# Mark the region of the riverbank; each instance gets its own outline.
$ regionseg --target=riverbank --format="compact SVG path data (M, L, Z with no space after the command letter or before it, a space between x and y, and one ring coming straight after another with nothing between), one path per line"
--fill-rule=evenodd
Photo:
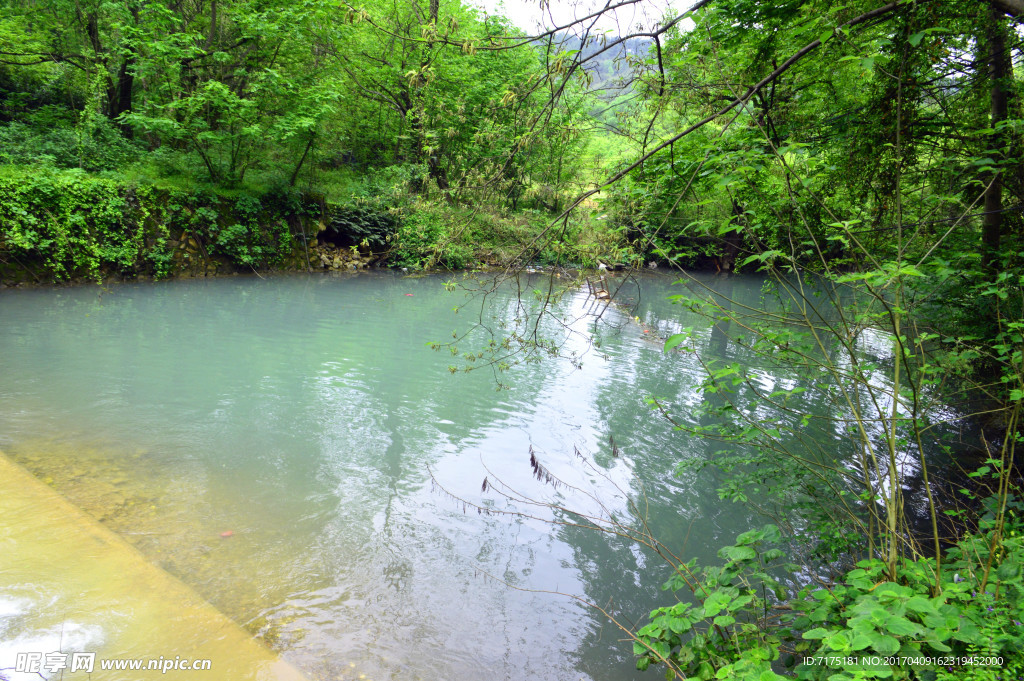
M372 267L455 270L512 261L593 266L601 259L614 262L629 250L620 236L584 212L553 233L548 212L532 210L513 212L479 209L447 200L428 200L414 194L354 196L343 201L330 201L322 194L285 187L223 189L212 185L179 186L68 170L7 166L0 170L0 286L116 280L186 278L266 271L360 270Z

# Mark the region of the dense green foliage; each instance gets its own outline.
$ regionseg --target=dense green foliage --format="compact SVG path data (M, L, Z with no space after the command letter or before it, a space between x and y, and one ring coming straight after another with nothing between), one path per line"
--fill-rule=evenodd
M59 280L112 272L166 276L196 261L235 269L339 264L339 251L406 268L510 264L662 263L766 276L763 305L753 310L730 301L726 276L716 291L694 285L678 302L707 316L712 342L733 342L787 380L767 388L753 365L703 363L702 406L681 415L652 397L651 406L681 430L724 443L712 464L723 471L722 499L768 501L777 525L743 535L715 569L673 562L672 591L687 587L694 598L653 612L652 622L635 633L640 666L661 663L678 675L825 678L945 678L966 673L988 679L985 669L802 663L797 657L1004 655L1006 673L1019 673L1022 547L1012 494L1020 478L1014 459L1024 395L1024 99L1020 0L780 0L705 0L634 35L600 35L592 22L527 40L512 24L453 0L352 5L224 0L191 3L13 0L0 11L0 273L21 270ZM966 470L985 464L995 506L942 504L934 495L935 454ZM942 438L940 423L974 417L981 427L973 459ZM774 569L785 553L773 543L802 555L805 583L831 569L837 576L820 587L783 581ZM700 354L705 337L690 330L669 337L665 351ZM519 346L536 353L558 351L531 338L525 318ZM790 417L763 424L756 407L769 402ZM924 508L924 532L910 510Z
M520 209L557 210L583 178L578 165L568 160L585 145L587 94L578 81L557 90L544 76L544 61L560 50L551 44L496 50L496 38L522 35L509 22L457 2L376 3L355 8L317 0L303 3L212 0L185 5L171 2L81 2L20 0L0 7L0 162L22 168L25 177L70 169L95 174L120 188L121 197L105 196L113 204L168 191L204 194L210 198L210 250L243 268L272 266L293 250L273 210L239 205L237 220L226 216L223 203L300 189L310 202L337 204L360 219L346 221L353 233L337 237L338 211L331 209L329 241L364 243L375 253L398 247L392 264L463 266L487 255L466 238L453 245L446 233L469 234L469 226L431 225L440 202L453 209L472 204L498 216ZM102 271L147 272L135 260L161 258L142 228L126 244L104 231L112 220L130 231L134 218L75 216L69 205L101 186L79 175L59 180L80 192L59 206L47 204L46 192L32 203L6 206L8 216L27 209L28 222L0 224L0 261L41 265L40 277L98 276ZM37 221L74 234L67 238L42 234L33 241ZM115 256L96 251L116 247L125 251ZM364 235L368 220L381 223ZM521 234L520 247L536 235ZM401 225L401 244L392 238ZM89 235L74 233L85 224Z
M724 566L699 569L691 562L682 566L664 588L674 591L691 588L700 600L696 606L686 601L651 612L651 622L638 631L634 647L641 669L661 662L689 678L750 679L769 681L782 678L776 671L790 670L799 679L927 678L932 679L1014 679L1024 672L1024 660L1019 651L1024 642L1024 526L1015 521L996 537L991 516L982 533L965 537L947 552L936 590L936 562L928 558L907 561L891 579L882 560L864 560L828 586L804 586L791 598L786 598L792 583L781 580L780 531L773 525L741 535L735 545L721 549Z
M0 177L0 219L3 225L5 267L14 272L20 267L33 276L32 263L43 262L47 274L59 280L77 276L96 278L101 270L130 276L142 274L158 277L169 275L175 260L220 256L234 266L264 267L277 264L294 251L294 242L302 236L303 219L319 213L318 206L303 206L298 197L282 193L220 195L199 190L189 191L145 185L129 185L117 180L86 175L79 172L9 170Z
M922 256L937 244L974 252L976 268L983 250L998 248L997 234L985 233L986 215L997 222L1003 240L1020 233L1021 222L1014 207L1024 198L1018 170L1019 100L1012 64L1016 51L1003 19L991 19L987 2L860 3L839 6L813 2L776 3L771 10L756 2L716 3L693 17L697 26L684 32L675 27L665 33L664 73L652 74L644 86L653 97L636 109L642 123L662 132L649 142L650 156L640 169L616 187L620 209L661 257L693 263L712 255L725 270L774 250L809 267L864 264L849 246L854 239L877 259ZM987 42L1004 41L1004 75L993 82ZM986 188L998 168L1004 205L982 205L993 193ZM1003 88L1011 104L1005 111L991 112L992 87ZM712 122L683 137L679 135L688 125L732 105ZM819 45L784 71L779 65L814 41ZM757 92L747 93L747 87L772 76L774 70L781 71ZM859 17L889 7L874 20L855 23ZM900 229L915 236L904 243L894 237Z
M1005 567L991 601L984 595L995 559L976 556L1018 551L1007 509L1021 474L1014 463L1024 385L1024 262L1019 246L1024 198L1020 19L1024 6L1010 1L854 2L708 0L683 17L670 16L642 35L656 38L631 87L639 97L621 99L617 125L630 152L602 184L583 197L601 196L610 222L626 232L635 250L676 266L765 273L765 298L755 309L731 300L727 278L714 287L695 280L678 301L707 317L708 325L671 336L665 350L691 353L705 370L700 407L679 412L653 398L650 404L682 430L723 444L712 461L682 465L716 466L722 473L721 498L752 503L776 519L812 574L866 560L818 594L760 595L763 609L791 599L790 609L812 613L792 621L792 640L824 641L824 651L939 654L946 646L961 655L998 651L1017 665L1017 556ZM686 583L704 608L696 619L685 604L652 613L657 624L638 633L641 665L664 661L670 676L763 673L782 651L812 650L781 642L766 616L729 629L751 605L733 573L714 599L698 579ZM935 498L949 471L983 464L998 473L990 488L998 503L981 535L970 535L975 510ZM913 669L858 670L841 660L838 669L800 669L798 675L843 678L919 674ZM757 361L709 363L701 357L708 341L739 347ZM943 424L974 419L981 432L967 448L942 438ZM587 68L593 54L583 50L553 72L562 78ZM758 408L766 403L790 417L763 423ZM954 630L946 620L961 615L985 630ZM950 674L994 674L955 663ZM828 612L811 606L826 593L836 607ZM726 555L735 561L752 550L743 543ZM693 622L723 618L695 634ZM962 595L970 588L982 595L967 603ZM861 587L867 574L876 588Z

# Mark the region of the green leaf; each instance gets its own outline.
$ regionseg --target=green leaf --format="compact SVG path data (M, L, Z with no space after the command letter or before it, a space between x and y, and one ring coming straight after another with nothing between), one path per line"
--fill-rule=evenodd
M922 277L926 276L920 270L912 265L904 265L899 269L898 273L903 275Z
M688 333L680 333L671 335L667 338L664 345L663 352L667 353L689 338L690 334Z
M728 559L738 561L752 560L756 558L757 552L752 548L748 546L728 546L721 549L721 554Z
M933 603L928 599L919 595L911 598L906 602L906 607L911 611L920 614L938 614L938 613Z
M718 614L727 605L731 598L728 594L721 591L715 591L705 600L704 607L704 617L711 617Z
M907 636L914 635L921 631L920 626L902 617L894 617L884 624L886 630L892 634L898 636Z
M883 634L878 633L870 635L872 639L872 646L875 651L883 655L892 655L899 651L900 647L900 643L895 637Z
M843 632L838 632L822 640L824 643L835 651L842 651L850 649L851 643L849 637Z
M854 634L850 643L850 649L856 651L865 649L872 645L872 638L868 633L857 631Z
M1010 580L1019 579L1021 575L1021 564L1011 559L1008 559L1001 564L1000 564L997 570L997 575L1000 580Z
M766 526L765 528L750 530L739 535L736 540L736 546L742 546L752 544L765 539L767 528L772 526ZM729 370L739 371L739 367L735 365L730 365Z
M785 681L785 677L780 676L771 670L762 670L756 681Z
M734 599L728 604L727 608L728 612L732 613L741 609L753 600L753 595L749 594L745 594Z
M953 632L951 637L956 640L968 643L980 643L982 639L982 635L976 624L966 618L960 621L959 629Z
M908 39L908 41L911 46L916 47L920 44L926 34L925 30L911 35Z

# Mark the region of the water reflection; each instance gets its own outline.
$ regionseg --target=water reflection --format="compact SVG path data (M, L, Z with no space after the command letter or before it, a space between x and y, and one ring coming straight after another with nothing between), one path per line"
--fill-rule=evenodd
M533 333L560 341L579 363L549 361L520 365L499 376L511 389L499 390L492 370L449 373L448 365L463 366L462 355L510 332L533 306L531 290L557 295L562 282L538 279L492 292L486 310L451 311L467 299L434 277L381 276L238 279L4 293L0 300L0 446L294 663L315 678L523 679L636 679L630 644L604 617L568 595L599 605L628 627L669 597L657 588L670 574L662 559L623 538L548 521L571 519L569 512L533 507L532 517L487 515L433 490L432 479L468 502L510 511L507 501L479 489L485 475L532 498L578 511L609 511L626 523L637 523L628 501L640 507L653 533L677 556L713 563L716 548L763 521L743 507L719 500L713 469L673 474L680 461L713 459L721 445L677 432L644 401L649 395L663 400L681 420L722 404L722 397L698 391L704 363L713 359L751 364L755 357L726 323L714 324L670 301L674 278L650 273L622 284L616 305L599 304L585 291L565 290ZM729 298L755 308L762 305L761 280L737 277L715 280ZM661 353L665 336L692 326L700 354ZM586 493L535 481L528 459L531 446L548 470ZM754 372L763 390L795 385L801 378L761 366ZM427 342L459 337L479 325L453 355L425 347ZM806 434L809 445L834 452L837 432ZM830 410L807 393L797 397L802 409ZM756 418L779 421L793 418L761 405Z

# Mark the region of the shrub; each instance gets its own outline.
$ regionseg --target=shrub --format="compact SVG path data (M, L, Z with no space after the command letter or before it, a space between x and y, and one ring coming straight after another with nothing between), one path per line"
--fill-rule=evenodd
M691 588L698 603L683 602L651 612L651 622L636 632L634 647L640 670L661 662L673 673L695 678L780 679L779 671L799 679L840 681L877 678L945 680L962 679L1019 679L1024 670L1024 570L1024 524L1012 518L1000 529L991 518L982 520L980 533L965 537L947 550L938 575L934 558L904 559L895 578L888 576L885 562L864 559L832 584L807 586L790 599L776 572L783 551L771 546L781 538L775 526L745 533L719 553L727 563L698 571L694 563L682 565L665 589Z
M115 271L123 275L152 274L160 278L172 274L174 261L173 238L193 237L211 253L225 257L235 266L250 267L277 265L292 249L291 230L280 209L266 209L259 196L244 193L231 197L205 190L185 191L135 185L73 171L43 170L34 167L30 172L9 169L0 176L0 264L13 262L41 267L58 282L77 276L100 278L104 272Z
M65 279L77 273L96 275L101 266L114 266L120 271L128 271L136 267L143 244L142 232L126 199L126 192L113 181L87 177L78 173L35 173L0 178L0 254L7 253L13 256L41 260L56 279Z
M390 261L397 266L414 268L441 267L452 269L465 268L473 260L473 249L450 232L449 225L450 217L444 212L427 206L413 212L402 220L396 238L396 245L390 255Z
M124 138L112 123L102 118L92 121L90 130L83 129L53 116L44 116L50 109L45 108L27 123L13 122L0 126L0 162L11 164L40 164L62 169L79 168L89 171L113 170L132 163L140 157L141 151L137 145Z

